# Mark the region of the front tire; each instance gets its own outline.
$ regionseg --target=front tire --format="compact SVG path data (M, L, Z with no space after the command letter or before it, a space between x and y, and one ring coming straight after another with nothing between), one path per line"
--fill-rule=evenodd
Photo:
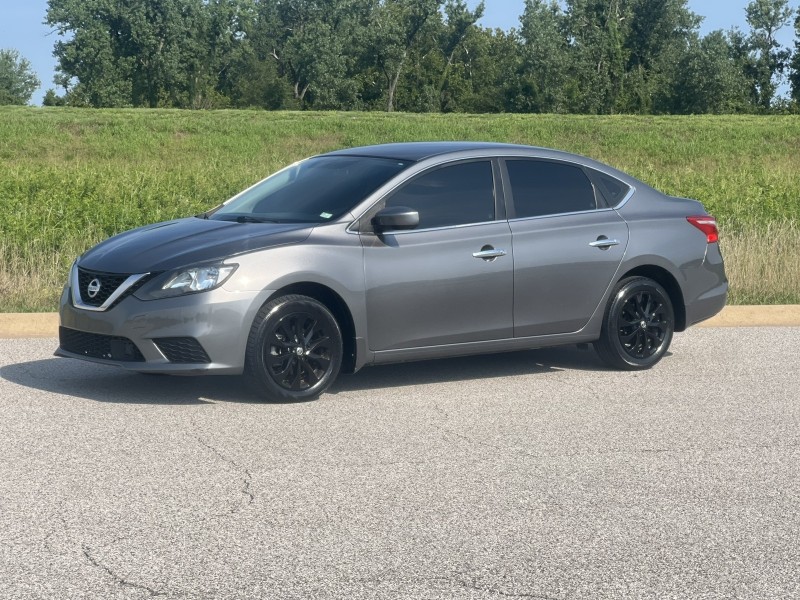
M251 327L247 343L244 376L252 388L268 401L302 401L315 399L330 387L338 375L341 365L343 350L341 331L335 318L325 306L313 298L300 295L286 295L267 302L258 312Z
M669 296L663 287L656 282L646 277L630 277L619 282L607 305L602 326L600 339L594 343L595 348L602 360L611 367L624 370L640 370L650 368L660 360L668 350L675 328L674 310Z

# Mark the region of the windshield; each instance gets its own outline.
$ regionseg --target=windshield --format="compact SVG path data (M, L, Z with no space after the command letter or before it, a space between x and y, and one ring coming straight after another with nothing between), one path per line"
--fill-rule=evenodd
M217 220L230 220L244 222L299 222L322 223L334 220L350 210L376 189L411 164L406 161L369 157L337 156L325 156L313 158L296 163L278 172L236 196L206 217Z

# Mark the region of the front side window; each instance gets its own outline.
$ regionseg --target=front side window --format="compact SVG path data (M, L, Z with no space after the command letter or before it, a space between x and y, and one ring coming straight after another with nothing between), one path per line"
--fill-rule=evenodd
M390 207L402 206L414 209L419 213L420 223L417 229L444 227L492 221L495 219L494 185L491 161L472 161L435 169L416 177L391 195L386 201L385 206Z
M593 185L581 168L572 164L541 160L514 160L510 159L505 162L510 181L516 218L522 218L592 210L598 208Z
M412 164L408 162L382 158L343 156L321 156L299 162L278 172L235 197L210 214L211 219L244 221L322 223L336 219L352 209L380 186Z

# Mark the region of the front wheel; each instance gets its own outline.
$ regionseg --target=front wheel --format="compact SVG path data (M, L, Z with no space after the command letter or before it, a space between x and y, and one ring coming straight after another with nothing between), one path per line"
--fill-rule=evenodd
M315 399L333 383L339 373L343 352L342 337L338 323L327 307L311 297L286 294L267 303L260 309L253 322L247 344L245 364L245 377L253 389L268 400L279 401L299 401Z
M600 338L594 345L601 359L611 367L626 370L639 370L649 368L658 362L668 350L674 332L675 322L673 307L667 292L657 282L645 277L630 277L619 282L606 308Z

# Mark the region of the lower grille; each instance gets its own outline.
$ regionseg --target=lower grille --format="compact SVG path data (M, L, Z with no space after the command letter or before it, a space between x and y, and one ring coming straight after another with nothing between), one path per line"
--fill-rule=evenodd
M140 351L132 341L125 337L104 335L79 331L59 326L59 338L60 346L63 350L88 357L123 362L145 362L144 358Z
M192 364L207 364L211 362L210 358L197 340L190 337L172 337L168 338L154 338L153 341L159 349L169 361L173 363Z

